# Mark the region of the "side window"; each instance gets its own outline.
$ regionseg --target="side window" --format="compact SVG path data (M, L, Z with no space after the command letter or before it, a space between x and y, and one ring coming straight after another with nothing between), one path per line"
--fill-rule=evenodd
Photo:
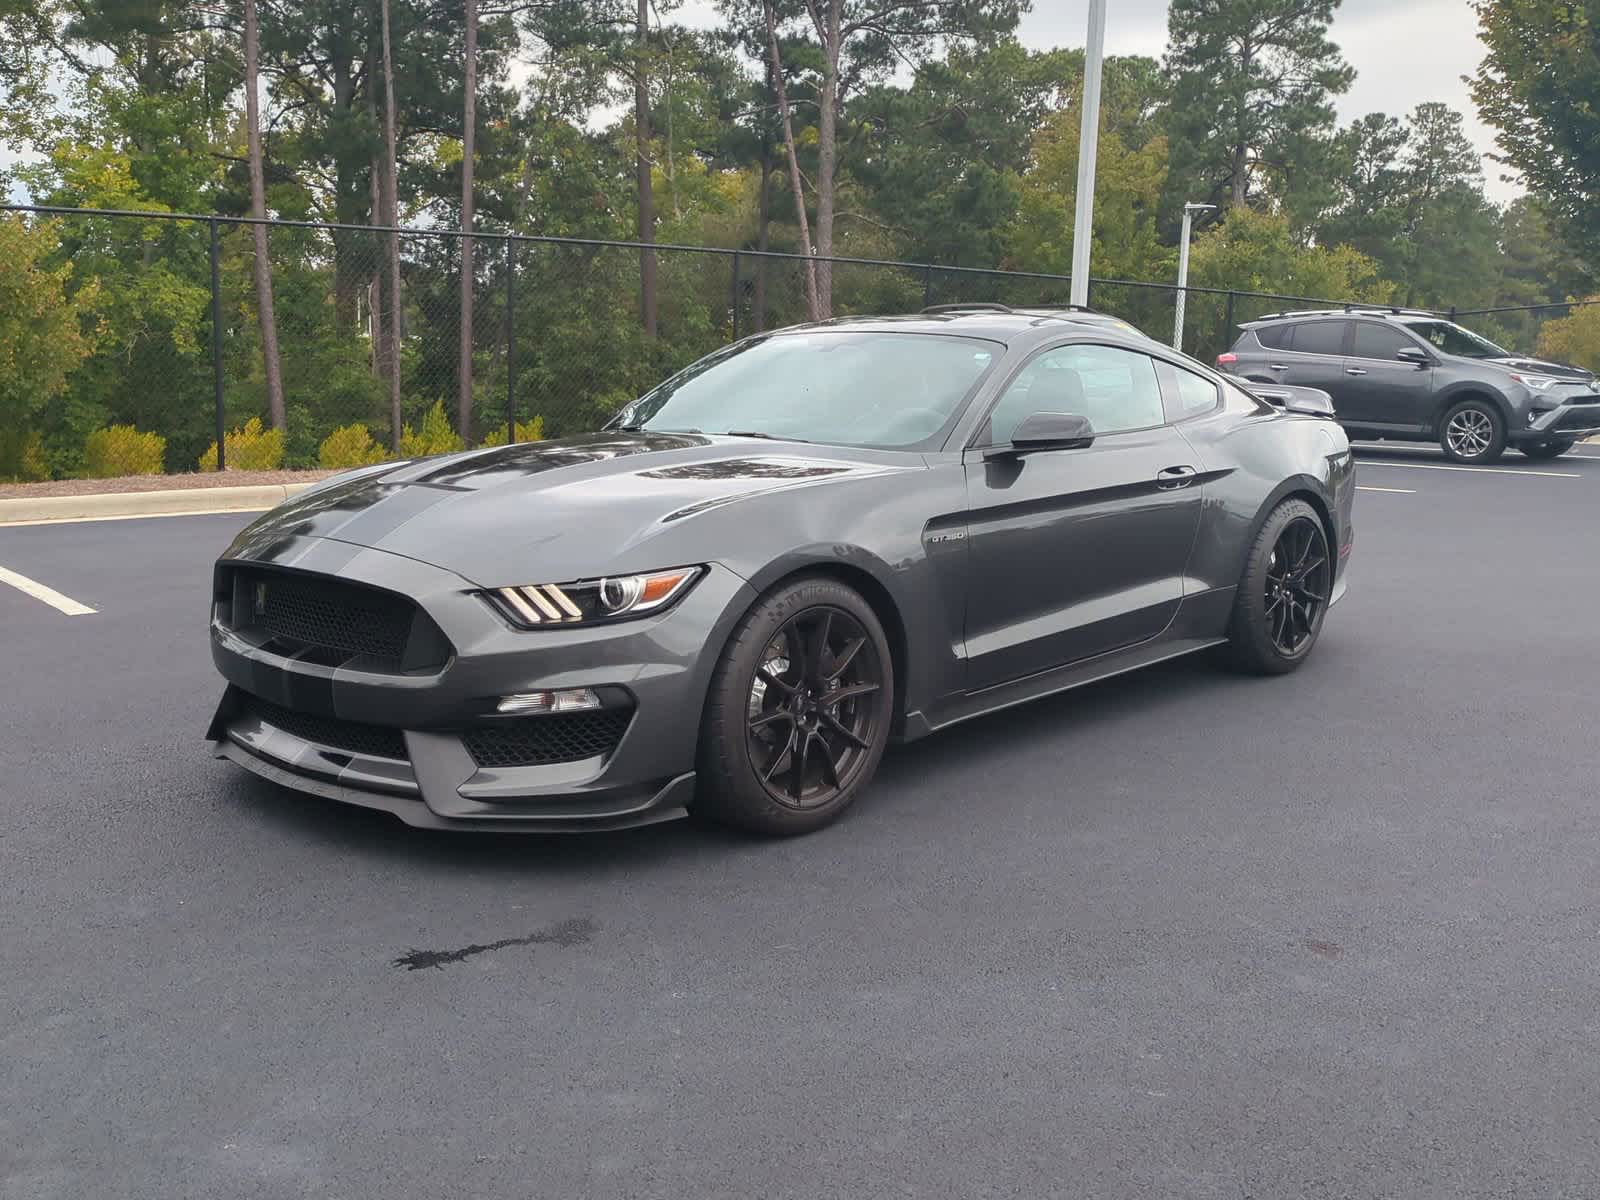
M1263 347L1274 350L1289 349L1289 335L1293 327L1282 323L1259 326L1254 331L1258 340Z
M1292 349L1300 353L1331 355L1343 355L1344 338L1348 322L1339 320L1313 320L1295 326Z
M1173 415L1173 419L1179 420L1209 412L1217 406L1219 394L1217 386L1210 381L1184 368L1172 366L1179 410Z
M1372 321L1357 322L1352 355L1361 358L1393 361L1401 349L1415 346L1414 342L1397 330Z
M1096 433L1102 435L1164 424L1164 410L1154 362L1148 355L1113 347L1093 345L1069 345L1040 353L1026 366L1001 397L990 414L990 444L1005 444L1023 419L1037 412L1072 413L1088 417Z

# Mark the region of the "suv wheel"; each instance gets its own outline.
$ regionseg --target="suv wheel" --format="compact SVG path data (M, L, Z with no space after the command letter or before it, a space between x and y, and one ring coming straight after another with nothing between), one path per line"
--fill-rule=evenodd
M1506 441L1505 422L1495 407L1489 402L1474 399L1461 402L1447 412L1441 424L1440 443L1446 457L1456 462L1477 465L1491 463L1499 459L1504 452Z
M1575 439L1558 438L1534 443L1522 443L1518 448L1524 456L1537 460L1553 459L1565 453L1575 445Z

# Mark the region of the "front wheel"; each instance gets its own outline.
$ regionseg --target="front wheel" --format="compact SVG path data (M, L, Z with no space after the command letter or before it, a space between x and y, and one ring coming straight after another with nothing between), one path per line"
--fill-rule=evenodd
M1294 670L1310 655L1320 633L1332 593L1334 566L1325 529L1316 510L1304 500L1287 500L1269 515L1248 553L1238 589L1228 635L1227 657L1235 668L1254 674L1282 674Z
M1440 443L1446 457L1457 463L1476 465L1492 463L1502 456L1506 442L1506 425L1499 411L1490 403L1480 400L1466 400L1454 406L1447 412L1441 425Z
M856 591L832 579L813 576L782 585L762 597L736 628L713 675L700 735L695 813L734 826L770 835L794 835L816 830L835 820L854 801L876 772L889 736L893 710L893 663L883 629L871 607Z
M1538 460L1549 460L1558 457L1573 448L1576 439L1553 439L1540 442L1524 443L1518 446L1519 451L1528 458Z

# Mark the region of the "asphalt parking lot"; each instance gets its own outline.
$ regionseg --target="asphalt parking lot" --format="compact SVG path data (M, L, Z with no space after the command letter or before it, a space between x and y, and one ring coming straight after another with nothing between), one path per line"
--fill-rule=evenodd
M1243 680L1185 661L983 720L890 755L873 793L841 824L802 841L759 842L680 825L574 839L440 835L282 791L208 755L201 737L219 691L204 635L211 559L248 516L202 516L0 529L0 914L0 1197L179 1197L1592 1197L1600 1194L1600 626L1600 445L1551 462L1454 469L1428 449L1363 448L1352 586L1307 668L1283 680ZM17 577L91 611L68 614Z

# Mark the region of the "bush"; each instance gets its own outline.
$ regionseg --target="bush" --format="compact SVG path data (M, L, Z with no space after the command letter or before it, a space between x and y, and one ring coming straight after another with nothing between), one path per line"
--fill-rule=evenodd
M415 431L407 424L403 429L400 450L401 458L423 457L459 451L464 448L464 443L452 428L444 409L443 402L439 401L425 414L419 431Z
M276 470L282 465L284 454L284 432L276 429L265 430L259 417L252 417L244 426L229 432L225 436L226 465L229 470ZM198 461L199 471L217 471L217 446L214 440Z
M116 478L125 476L162 474L166 440L155 433L141 433L130 425L114 425L91 432L85 439L85 473L90 478Z
M0 431L0 482L30 482L48 479L51 474L45 452L42 435L36 430Z
M318 464L325 469L346 469L379 463L387 459L387 451L382 445L374 443L366 425L358 423L336 428L320 445L318 453Z
M1567 317L1548 321L1543 328L1537 341L1537 352L1540 357L1568 363L1594 370L1600 363L1600 304L1587 307L1574 308Z
M515 426L516 439L519 443L543 440L543 417L536 415L530 421L524 422L518 421ZM507 444L506 428L500 425L483 439L481 444L486 447L501 446Z

